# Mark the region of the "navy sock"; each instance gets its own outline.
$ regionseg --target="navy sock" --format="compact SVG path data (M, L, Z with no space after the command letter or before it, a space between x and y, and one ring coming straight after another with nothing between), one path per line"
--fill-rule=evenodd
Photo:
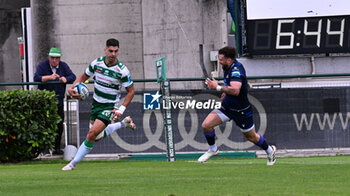
M204 134L209 145L214 145L215 143L215 130L214 128L211 132L205 133Z
M268 146L268 145L263 136L259 134L258 134L260 137L259 141L254 145L256 145L263 149L263 150L267 150Z

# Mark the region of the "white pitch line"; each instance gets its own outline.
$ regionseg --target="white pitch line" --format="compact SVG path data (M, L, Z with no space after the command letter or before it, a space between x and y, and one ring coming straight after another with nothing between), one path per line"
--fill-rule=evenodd
M276 163L276 165L286 165L284 164L293 165L350 165L350 160L348 161L325 161L327 162L319 161L306 162L302 161L298 162L299 161L281 161L277 160ZM215 161L209 160L209 161L202 163L197 162L199 161L184 161L186 162L202 164L220 164L227 165L225 164L238 165L244 165L263 164L260 162L255 162L249 161L245 162L239 161Z
M252 162L246 162L238 161L240 162L234 161L213 161L211 160L203 163L201 163L197 161L184 161L187 162L193 163L204 164L232 164L236 165L251 164L256 164ZM262 164L260 163L255 163L258 164Z
M334 162L332 161L328 162L330 161L325 162L321 161L317 162L306 162L300 161L302 162L286 161L279 161L278 163L284 164L299 165L341 165L350 164L350 161L334 161Z

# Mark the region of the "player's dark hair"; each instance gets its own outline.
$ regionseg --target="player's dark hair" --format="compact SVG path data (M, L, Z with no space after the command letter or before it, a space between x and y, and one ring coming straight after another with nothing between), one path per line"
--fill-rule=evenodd
M232 47L227 46L225 47L220 49L218 52L219 55L224 55L224 57L228 58L232 58L230 59L235 60L236 58L237 53L236 49Z
M107 48L111 46L115 47L116 46L120 47L119 46L119 41L113 38L111 38L106 41L106 46Z

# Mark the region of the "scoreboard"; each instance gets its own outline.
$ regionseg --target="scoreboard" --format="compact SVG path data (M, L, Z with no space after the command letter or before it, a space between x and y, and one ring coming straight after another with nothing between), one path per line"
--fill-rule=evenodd
M282 55L305 54L319 54L342 53L350 53L350 2L343 0L330 0L326 1L312 0L295 0L291 1L287 0L246 0L246 19L245 23L246 37L245 53L252 56L257 55Z

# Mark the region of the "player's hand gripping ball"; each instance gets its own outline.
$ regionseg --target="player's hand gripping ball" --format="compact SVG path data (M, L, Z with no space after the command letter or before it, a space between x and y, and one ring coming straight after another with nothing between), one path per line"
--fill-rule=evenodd
M87 99L89 95L89 91L86 85L82 83L81 84L80 82L76 84L73 89L77 91L77 93L81 95L81 100L83 100Z

